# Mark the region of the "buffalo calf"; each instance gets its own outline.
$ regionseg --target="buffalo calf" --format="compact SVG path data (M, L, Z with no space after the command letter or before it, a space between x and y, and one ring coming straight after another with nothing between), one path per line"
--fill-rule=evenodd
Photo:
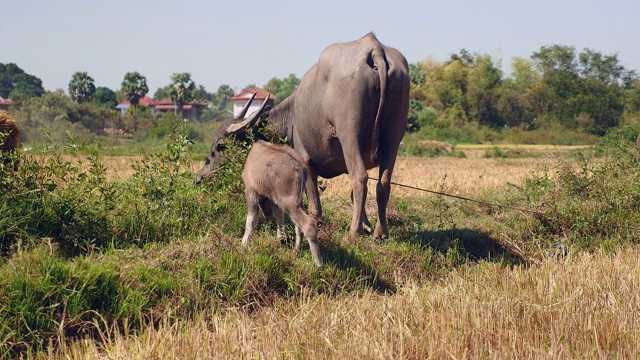
M248 209L245 232L242 241L243 245L247 245L257 223L259 207L267 217L276 216L278 239L283 239L284 213L286 212L291 218L295 226L296 234L295 250L300 251L302 239L302 232L306 236L314 259L317 266L321 266L322 262L317 235L317 227L315 218L307 214L302 208L302 195L306 188L308 197L317 196L317 188L309 175L309 168L302 158L291 147L284 145L277 145L261 141L254 143L247 157L242 176L245 186L245 193Z

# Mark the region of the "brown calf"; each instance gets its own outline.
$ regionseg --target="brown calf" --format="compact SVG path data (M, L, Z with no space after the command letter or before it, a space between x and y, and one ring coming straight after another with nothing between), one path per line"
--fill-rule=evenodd
M291 147L284 145L277 145L261 141L254 143L247 157L242 176L245 186L245 193L248 209L245 232L242 241L243 245L247 245L257 222L259 206L267 218L272 214L276 217L278 238L283 239L284 212L288 214L295 225L296 233L295 250L299 252L302 240L302 232L306 236L314 259L317 266L321 266L322 262L317 235L317 227L315 218L307 214L302 208L302 193L306 189L308 197L318 198L317 189L310 176L308 166L304 161Z

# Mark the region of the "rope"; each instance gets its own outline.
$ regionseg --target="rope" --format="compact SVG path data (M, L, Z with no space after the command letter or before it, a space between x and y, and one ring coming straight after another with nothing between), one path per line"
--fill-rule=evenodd
M507 205L498 204L485 201L447 193L425 189L413 186L398 183L391 181L390 184L397 186L433 194L448 197L454 198L465 201L473 202L489 206L513 210L519 211L547 218L555 218L577 222L581 221L590 225L606 227L618 228L636 231L640 231L640 227L636 227L617 224L584 219L580 219L558 214L550 214L528 209ZM379 179L371 177L367 178L371 180L379 181Z

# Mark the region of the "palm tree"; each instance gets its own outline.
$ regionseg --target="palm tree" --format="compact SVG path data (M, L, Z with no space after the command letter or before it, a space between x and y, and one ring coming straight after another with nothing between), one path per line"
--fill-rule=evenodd
M185 116L182 114L183 106L194 99L196 86L194 82L191 79L191 73L184 73L174 73L171 77L172 83L169 89L169 94L172 100L176 105L176 115L179 110L182 116Z
M233 89L228 85L226 84L222 84L218 89L216 95L217 98L220 103L220 108L222 109L226 109L227 103L229 99L235 95L235 93Z
M124 94L126 98L133 107L134 109L134 113L133 117L134 121L134 132L137 131L137 106L141 98L145 96L148 92L148 87L146 83L146 77L145 77L137 72L128 72L125 76L121 86Z
M95 93L96 89L93 78L89 76L87 72L76 72L72 77L68 88L70 97L78 103L83 103L91 101Z

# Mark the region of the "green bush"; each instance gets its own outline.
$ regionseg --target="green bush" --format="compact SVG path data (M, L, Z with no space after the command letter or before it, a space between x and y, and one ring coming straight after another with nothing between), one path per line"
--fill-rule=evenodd
M637 165L640 153L635 143L635 131L625 128L611 131L594 150L578 154L578 164L573 160L563 159L557 167L557 176L553 177L547 175L530 179L523 189L535 207L545 213L561 215L540 218L541 231L555 235L570 235L571 239L581 246L587 248L601 247L603 243L636 242L637 235L636 231L625 227L640 227L640 213L634 210L640 208L640 170Z

